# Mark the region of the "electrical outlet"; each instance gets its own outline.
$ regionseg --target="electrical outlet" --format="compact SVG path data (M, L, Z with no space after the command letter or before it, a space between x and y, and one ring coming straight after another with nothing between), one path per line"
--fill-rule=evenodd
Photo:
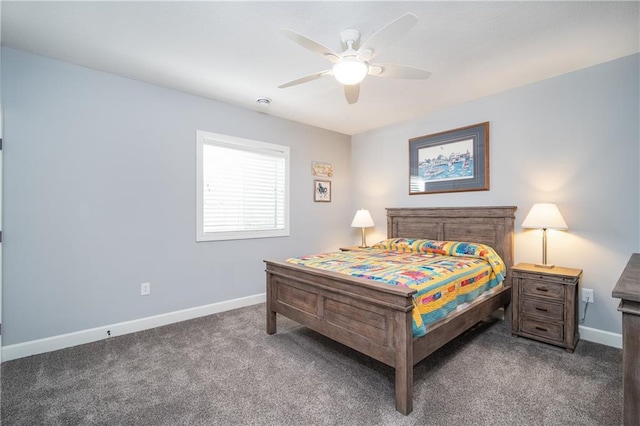
M594 303L594 290L592 289L583 288L582 291L582 301L585 302L590 303Z
M146 282L148 283L141 283L141 288L140 292L141 296L143 296L150 295L151 291L151 287L150 289L151 283Z

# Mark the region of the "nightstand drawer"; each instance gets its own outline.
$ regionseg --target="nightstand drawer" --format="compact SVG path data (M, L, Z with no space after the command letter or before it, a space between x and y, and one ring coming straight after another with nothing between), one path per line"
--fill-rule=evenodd
M560 302L564 302L564 285L547 282L543 282L539 280L534 280L525 278L521 280L522 290L523 294L543 297L552 299Z
M564 321L564 306L563 304L548 302L540 299L528 297L524 297L521 302L521 313L525 315L531 315L540 317L552 321Z
M553 340L562 341L564 340L564 328L563 324L556 324L539 321L529 318L522 318L522 326L521 328L523 332L542 337Z

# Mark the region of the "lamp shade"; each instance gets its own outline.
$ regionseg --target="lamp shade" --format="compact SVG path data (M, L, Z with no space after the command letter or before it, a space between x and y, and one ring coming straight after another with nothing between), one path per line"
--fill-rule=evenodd
M358 227L362 228L371 227L375 226L372 218L368 210L364 209L359 209L356 213L352 221L351 226L354 227Z
M522 228L553 229L565 230L569 228L566 223L555 204L551 203L538 203L533 205L531 209L522 224Z

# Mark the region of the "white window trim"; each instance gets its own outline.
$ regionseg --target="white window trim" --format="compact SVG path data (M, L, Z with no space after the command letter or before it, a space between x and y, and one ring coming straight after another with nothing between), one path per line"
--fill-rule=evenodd
M290 232L290 147L269 143L197 130L196 142L196 242L211 241L278 237L289 236ZM284 199L285 217L284 229L275 230L253 231L213 232L204 232L203 203L203 145L208 142L220 145L225 144L237 147L248 147L253 151L262 150L280 153L285 159L285 195Z

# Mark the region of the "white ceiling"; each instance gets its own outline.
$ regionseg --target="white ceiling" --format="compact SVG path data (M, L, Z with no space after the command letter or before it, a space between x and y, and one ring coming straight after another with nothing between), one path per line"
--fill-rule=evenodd
M199 95L350 135L360 133L492 94L639 52L639 2L512 2L508 1L444 2L429 1L285 2L196 1L192 2L100 2L92 1L48 2L4 1L0 4L2 45L143 81ZM410 65L432 71L429 80L394 80L369 76L362 84L359 103L349 106L345 100L342 88L331 76L285 89L276 88L279 84L331 67L327 60L301 47L278 33L280 28L290 28L311 38L338 52L342 51L338 33L345 28L359 29L364 40L390 21L407 12L413 12L421 20L393 46L380 54L375 61ZM260 97L271 97L272 105L263 109L255 101Z

